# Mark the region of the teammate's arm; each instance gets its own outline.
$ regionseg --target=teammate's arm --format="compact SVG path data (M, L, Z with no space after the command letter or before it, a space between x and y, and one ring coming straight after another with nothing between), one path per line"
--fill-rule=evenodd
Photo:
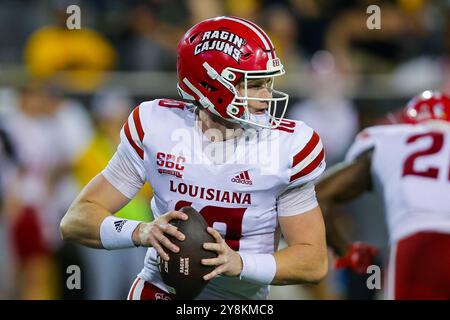
M372 184L370 172L372 151L370 150L364 153L351 162L338 164L328 170L316 185L316 194L322 210L326 227L326 234L328 245L340 256L344 255L351 245L344 238L336 226L335 219L336 206L351 200L357 197L366 191L371 189Z

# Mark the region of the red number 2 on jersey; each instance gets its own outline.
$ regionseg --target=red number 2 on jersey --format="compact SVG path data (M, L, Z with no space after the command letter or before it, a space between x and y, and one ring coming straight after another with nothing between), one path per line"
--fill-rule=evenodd
M436 179L438 178L440 168L435 167L431 166L422 171L414 169L414 163L417 159L421 157L435 154L439 152L442 148L444 144L444 134L437 132L430 132L428 133L418 134L409 137L405 143L410 144L422 139L427 139L432 138L432 143L428 148L415 152L407 157L404 164L403 168L403 172L402 176L412 175ZM449 181L450 179L450 171L449 173Z
M226 231L225 240L229 247L234 250L238 252L240 246L239 242L242 236L242 224L243 218L246 208L228 208L213 206L205 206L198 212L203 216L210 227L212 227L215 222L220 222L226 224ZM178 210L184 206L189 206L193 203L186 201L182 200L177 202L174 209Z

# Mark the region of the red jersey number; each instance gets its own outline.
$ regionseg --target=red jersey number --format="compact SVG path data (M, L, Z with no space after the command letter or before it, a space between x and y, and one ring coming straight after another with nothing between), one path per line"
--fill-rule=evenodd
M240 246L239 242L242 236L242 224L243 218L246 208L229 208L214 206L204 206L199 212L205 219L207 223L211 228L215 222L225 223L226 227L225 241L232 250L238 251ZM193 203L187 201L181 200L183 201L178 201L175 207L175 210L179 210L181 208L185 206L189 206Z
M425 139L431 139L431 145L425 149L417 151L408 156L405 161L403 167L403 171L402 176L412 175L434 179L437 179L441 168L432 166L430 166L424 169L420 170L415 169L415 161L422 157L436 154L440 152L444 144L444 134L437 132L429 132L427 133L419 134L411 136L407 139L406 143L411 144L417 141ZM450 179L450 172L449 174L449 181Z

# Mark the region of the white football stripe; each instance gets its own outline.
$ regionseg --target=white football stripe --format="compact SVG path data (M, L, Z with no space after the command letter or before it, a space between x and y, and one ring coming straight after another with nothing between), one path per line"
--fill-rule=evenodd
M321 140L319 140L319 141L315 147L308 156L307 156L293 168L293 171L291 172L291 176L296 174L302 170L307 166L319 155L323 148L323 146Z
M134 121L133 117L133 113L131 113L128 119L128 123L130 131L132 138L137 145L142 149L143 149L143 147L142 143L139 138L139 137Z
M267 50L272 50L270 49L274 46L273 45L271 42L269 43L272 44L272 47L269 44L259 30L252 25L244 21L237 19L229 17L223 17L226 19L234 21L242 24L246 26L256 33L261 40L265 46L266 51ZM269 59L274 59L274 58L271 51L267 54L269 55ZM270 41L270 39L266 34L268 40Z
M134 293L135 285L136 287L138 280L139 282L139 278L136 278L133 282L132 286L130 288L129 292L127 296L127 300L131 300L133 299L132 292Z
M136 286L133 295L132 300L141 300L141 295L144 287L145 281L141 279L139 279L139 281Z

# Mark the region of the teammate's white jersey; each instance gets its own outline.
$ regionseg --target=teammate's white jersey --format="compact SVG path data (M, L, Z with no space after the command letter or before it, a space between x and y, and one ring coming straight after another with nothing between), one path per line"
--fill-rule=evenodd
M393 243L406 236L419 231L430 230L450 233L450 130L439 130L423 125L409 125L393 125L377 126L365 129L359 135L347 155L347 160L351 161L368 149L373 149L371 170L375 188L384 196L390 239Z
M169 211L189 205L199 211L210 225L218 231L232 249L252 253L273 253L277 248L279 235L277 217L277 197L288 188L302 185L317 178L325 169L324 152L319 136L309 127L302 122L287 120L277 129L246 130L239 138L224 141L210 142L201 131L194 106L176 100L160 99L142 103L133 111L121 132L121 141L117 153L125 154L128 160L141 175L142 182L149 181L155 194L150 204L155 218ZM211 281L199 297L207 299L265 299L268 294L268 287L249 283L237 278L219 276ZM159 274L156 257L156 250L149 248L143 269L139 276L159 287L167 290ZM131 199L134 195L125 184L108 178L108 173L104 171L104 175L117 189Z

